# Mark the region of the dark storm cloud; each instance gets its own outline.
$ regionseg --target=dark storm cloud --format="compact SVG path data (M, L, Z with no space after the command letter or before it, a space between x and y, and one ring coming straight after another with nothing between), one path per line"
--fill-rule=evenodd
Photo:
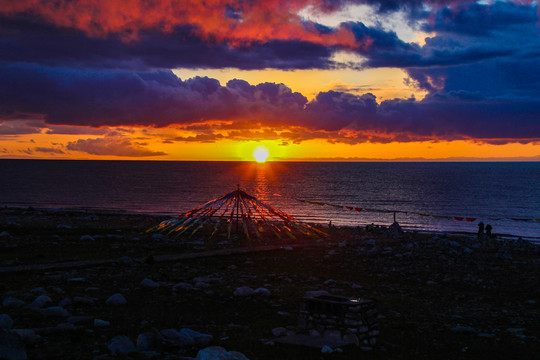
M537 13L535 8L529 5L506 2L496 2L490 5L470 3L465 4L461 4L453 8L443 8L434 14L433 18L422 26L422 30L427 32L450 33L454 33L472 36L486 36L492 34L497 31L504 31L509 28L523 28L524 25L537 23L538 18Z
M263 127L286 130L300 127L313 131L337 132L343 130L363 132L371 135L334 141L390 141L411 141L418 138L451 140L474 138L486 141L511 138L521 142L540 138L540 104L536 97L526 98L519 92L509 99L487 98L472 91L457 91L451 87L430 95L423 100L389 100L378 103L372 94L355 95L336 91L320 92L312 102L282 84L267 83L252 85L242 80L232 80L224 86L214 79L199 77L183 81L169 71L137 73L125 71L80 71L19 65L0 69L0 81L7 86L0 87L0 113L20 112L45 114L47 124L89 126L123 126L136 125L161 127L173 124L191 125L199 123L203 125L198 135L174 139L178 141L214 141L220 139L204 123L210 121L227 121L233 124L228 126L229 136L236 138L277 138L276 133L249 133L249 128ZM89 150L110 144L86 141L68 146L71 151L76 148ZM530 80L531 94L534 93L534 81Z
M268 67L282 69L328 68L336 65L330 59L334 48L304 40L271 40L264 42L253 42L233 47L225 43L209 42L194 35L191 26L180 26L168 33L146 31L139 34L137 40L127 42L118 36L112 35L108 37L92 37L80 31L71 29L67 30L56 28L52 25L37 22L27 18L12 19L0 16L0 60L8 62L34 62L50 66L104 68L128 68L142 70L154 68L172 68L176 67L195 68L212 68L233 67L243 69L263 69Z
M293 92L283 84L264 83L255 86L241 80L234 80L223 86L215 79L199 77L182 81L170 71L142 72L137 73L121 70L85 71L20 64L1 67L0 70L0 115L15 112L44 113L48 124L61 124L93 126L139 125L160 126L195 123L215 119L255 119L268 122L275 122L291 113L302 109L307 100L303 95Z

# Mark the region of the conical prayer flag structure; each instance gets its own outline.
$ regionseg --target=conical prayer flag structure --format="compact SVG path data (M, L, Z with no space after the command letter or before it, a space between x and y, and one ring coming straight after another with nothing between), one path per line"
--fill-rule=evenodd
M295 240L299 237L325 237L327 234L311 225L298 222L291 216L268 205L242 190L238 186L237 190L210 201L198 208L193 209L175 218L167 220L147 231L155 231L164 232L169 235L184 236L192 236L198 233L206 234L209 240L217 234L225 234L229 240L232 234L237 234L249 239L256 238L261 239L265 238L290 239Z

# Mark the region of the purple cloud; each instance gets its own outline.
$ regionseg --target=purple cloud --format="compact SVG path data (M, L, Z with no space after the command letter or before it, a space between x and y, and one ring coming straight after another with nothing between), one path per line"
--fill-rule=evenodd
M167 154L163 152L152 151L144 148L141 146L134 144L129 140L125 139L110 138L106 138L84 139L80 139L76 141L70 142L65 146L67 150L83 152L94 155L104 155L102 156L110 155L128 157L141 157L162 156Z

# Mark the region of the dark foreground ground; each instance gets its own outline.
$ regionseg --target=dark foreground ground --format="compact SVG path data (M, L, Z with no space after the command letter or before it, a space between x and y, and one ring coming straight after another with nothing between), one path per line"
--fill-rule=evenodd
M13 321L11 327L0 317L12 330L0 332L0 350L7 337L17 332L25 338L24 348L29 359L103 359L116 358L139 359L179 359L195 357L204 344L188 345L164 341L158 336L162 330L188 328L214 337L209 344L243 353L249 359L537 359L540 353L540 254L537 247L525 242L496 240L479 242L475 237L407 234L401 238L355 229L331 229L329 240L304 247L218 256L207 256L176 261L155 261L161 255L206 251L208 247L195 238L189 243L142 233L163 219L144 215L120 215L79 212L0 209L0 314L7 314ZM326 354L319 349L273 343L272 329L280 327L295 331L300 301L307 291L325 290L332 294L373 299L377 302L380 334L374 347L345 347ZM142 333L154 334L154 342L144 351L140 349L125 355L113 355L108 347L115 336L127 336L134 344ZM89 259L111 259L116 261L95 266L12 271L17 266ZM243 286L268 289L269 293L243 296L234 295L235 290ZM110 305L105 301L116 292L122 294L128 302L123 305ZM215 243L226 239L218 238L210 248L242 246ZM142 286L143 279L152 279L160 287ZM31 305L39 295L44 303Z

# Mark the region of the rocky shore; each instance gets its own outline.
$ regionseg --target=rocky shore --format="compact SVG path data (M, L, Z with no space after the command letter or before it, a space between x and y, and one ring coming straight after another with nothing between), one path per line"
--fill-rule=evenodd
M0 208L0 358L17 359L296 359L400 359L404 358L427 359L535 359L540 352L540 247L523 240L478 239L474 236L438 234L418 234L348 228L330 228L328 239L300 243L247 243L239 239L219 238L210 244L199 238L183 240L143 232L165 218L156 216L56 210L12 209ZM297 334L301 300L311 292L374 300L377 311L378 334L376 343L331 347L319 338L321 347L278 343L275 338Z

